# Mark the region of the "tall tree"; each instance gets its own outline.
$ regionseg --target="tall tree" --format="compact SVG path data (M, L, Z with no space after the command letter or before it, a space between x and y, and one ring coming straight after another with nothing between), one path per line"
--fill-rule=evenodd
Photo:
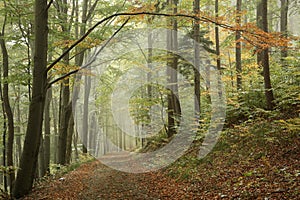
M200 101L200 97L201 93L200 88L200 50L199 44L200 40L200 28L199 21L195 19L193 29L195 45L194 43L194 60L195 64L194 69L194 93L195 97L194 102L194 107L197 120L198 118L199 120L200 108L201 104ZM200 10L200 0L194 0L194 6L193 10L195 15L199 14Z
M86 75L84 81L84 85L85 89L84 92L84 98L83 113L83 117L82 132L83 148L83 153L87 153L88 142L89 124L89 98L91 86L91 77L88 75Z
M236 39L235 55L236 57L236 79L237 89L239 92L242 88L242 68L241 51L241 47L242 49L240 38L241 40L241 35L240 31L236 31L235 39ZM239 27L241 24L241 12L242 0L237 0L236 3L236 23Z
M178 50L177 31L177 20L178 19L174 18L169 21L169 25L171 26L173 31L168 31L167 38L167 49L170 51L168 55L167 71L169 88L168 99L168 134L167 132L168 137L170 137L176 134L176 126L179 122L179 118L181 111L180 112L180 107L178 91L177 69L178 67L178 58L176 54L172 53L172 51L175 52ZM171 9L173 14L177 14L177 7L178 1L176 0L168 0L168 4Z
M270 73L269 58L269 49L270 48L266 47L264 48L259 50L257 58L258 66L262 66L263 70L264 84L266 103L266 108L270 110L272 110L274 106L274 98L273 91L271 83ZM257 10L257 23L258 27L262 29L263 31L268 32L268 1L266 0L262 0L258 3Z
M70 79L71 78L67 77L62 81L61 86L61 90L60 107L61 105L60 114L59 130L58 153L58 164L65 165L66 163L67 143L68 137L69 123L71 115L72 109L70 103ZM55 4L57 9L58 15L61 21L60 25L61 27L62 32L65 34L63 38L64 40L68 40L70 37L70 32L73 19L72 18L73 16L70 17L70 21L68 16L69 12L74 13L74 6L72 11L70 11L69 7L70 7L67 0L64 0L59 3ZM66 54L63 59L63 64L67 67L69 66L70 62L69 63L70 58L69 53L66 53ZM64 47L66 48L63 48L63 52L67 51L68 47Z
M289 1L287 0L281 0L281 7L280 24L280 30L282 34L282 36L287 37L288 27L288 9ZM286 48L287 47L282 47L281 54L281 58L284 64L284 59L288 56L288 52ZM287 46L286 44L285 46Z
M47 92L45 101L44 126L44 164L46 172L50 173L50 135L51 131L50 116L50 105L52 97L52 88L49 88Z
M3 95L3 101L5 114L8 122L8 136L6 148L7 166L9 167L13 167L13 153L14 133L14 122L13 113L10 105L9 94L9 82L8 84L9 76L8 78L9 72L9 58L5 40L4 38L5 34L6 19L7 15L5 12L5 15L1 33L0 36L0 42L2 53L3 75L3 91L2 89ZM10 190L12 190L13 184L15 178L15 174L14 171L9 171L8 179L8 183L10 188ZM6 7L6 1L4 1L4 7Z
M221 68L221 64L220 51L220 47L219 30L219 26L217 25L215 25L215 39L216 45L215 49L216 48L217 64L217 68L220 72ZM215 0L215 17L218 18L219 16L219 0Z
M13 190L13 197L17 198L21 197L26 194L31 190L33 184L34 176L36 169L38 155L41 135L42 131L42 126L44 107L44 100L46 92L46 87L47 75L46 71L47 63L48 32L48 26L47 28L48 18L48 9L47 0L35 0L35 21L34 25L35 29L35 41L34 39L35 46L33 71L32 94L32 99L30 103L29 109L29 113L26 132L24 145L19 169L17 175L15 183Z
M3 123L2 130L3 128L2 139L2 146L3 144L2 153L2 164L5 168L7 166L6 157L6 145L7 127L6 118L4 102L3 97L2 84L0 80L0 89L1 105L3 116ZM3 183L4 191L6 192L8 191L7 178L6 174L4 172L3 177ZM0 72L0 79L2 79L2 76Z

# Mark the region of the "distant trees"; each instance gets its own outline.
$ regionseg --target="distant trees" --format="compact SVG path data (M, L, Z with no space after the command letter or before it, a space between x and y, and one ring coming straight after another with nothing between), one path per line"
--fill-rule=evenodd
M0 92L3 113L0 117L1 142L3 173L2 181L5 189L9 188L13 193L13 197L18 198L29 193L36 177L51 173L50 164L66 165L83 153L88 153L91 149L96 153L105 153L114 149L113 145L99 142L111 139L121 148L131 150L145 144L143 139L129 137L117 127L110 112L109 96L116 82L123 70L111 65L109 73L104 76L100 86L92 86L104 93L94 97L101 109L101 117L91 110L88 99L92 75L85 76L85 81L80 81L80 76L76 79L69 75L76 73L83 62L86 49L96 46L111 36L113 32L124 20L124 16L131 16L132 24L137 23L142 26L148 23L153 27L168 27L171 31L167 34L168 52L164 54L151 48L151 42L155 36L150 34L148 39L149 47L145 56L150 70L156 62L162 62L169 67L163 79L169 84L169 91L153 84L140 89L130 101L131 106L139 105L132 112L136 117L149 116L146 120L141 118L137 120L144 121L136 129L141 129L151 120L150 115L151 106L157 103L162 107L159 120L165 124L160 133L170 138L179 131L181 110L180 105L184 98L179 97L178 74L182 72L184 77L189 80L194 89L194 109L196 118L204 125L208 125L211 111L209 98L207 98L208 88L200 87L201 78L199 73L201 66L199 42L215 59L211 64L222 70L224 81L228 92L229 115L247 117L255 107L270 109L277 108L275 104L276 88L287 83L278 81L283 71L276 65L279 57L284 61L283 66L288 69L299 64L297 60L289 61L288 57L297 54L288 48L288 40L281 40L288 36L288 0L281 0L280 9L276 10L268 6L268 0L260 0L257 7L248 4L248 13L244 13L242 0L236 0L236 7L231 10L227 7L230 2L216 0L211 2L198 0L188 1L167 0L147 3L127 1L111 6L111 2L95 0L62 0L58 1L37 0L33 1L4 1L1 5L2 17L0 34L1 58L1 85ZM86 137L78 138L72 111L72 100L78 100L78 93L71 96L78 84L85 84L86 97L82 111L84 122L83 130ZM196 41L190 56L195 62L195 69L189 68L183 59L171 52L177 52L179 44L177 30L186 32L187 37L192 37ZM280 24L281 36L269 33L270 27L268 16L269 11L280 13L280 18L272 19ZM236 51L233 60L226 61L224 53ZM24 7L32 9L34 4L34 18ZM257 28L245 21L254 21L257 20ZM148 73L147 79L151 82L155 77ZM145 15L153 15L147 21L143 21ZM95 20L99 20L91 29L87 29ZM214 16L210 16L209 9L216 12ZM14 171L14 167L18 168L16 179ZM98 25L103 25L104 29L96 29ZM258 73L263 68L263 78ZM97 130L99 124L103 125L103 129ZM97 137L97 131L104 133ZM167 117L162 113L167 110ZM232 64L235 68L227 68ZM48 14L52 16L48 21ZM257 61L254 59L257 52ZM229 82L226 76L230 76Z

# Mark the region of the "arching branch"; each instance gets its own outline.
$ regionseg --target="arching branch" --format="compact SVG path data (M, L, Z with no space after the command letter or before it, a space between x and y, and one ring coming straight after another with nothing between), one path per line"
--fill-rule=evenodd
M215 24L221 27L228 29L232 29L234 27L224 24L220 23L206 17L199 17L195 15L181 14L180 13L176 14L157 13L149 12L138 12L134 13L116 13L107 17L106 17L98 22L93 26L79 39L75 42L60 56L53 62L48 66L47 71L51 70L60 60L74 48L80 43L97 27L108 20L120 16L128 16L147 15L157 16L172 17L183 17L193 19L204 22L210 22Z
M54 84L59 81L62 80L67 77L78 72L79 71L86 68L90 66L90 64L94 62L96 58L103 50L108 44L117 34L128 22L130 18L129 18L122 24L121 28L120 26L116 32L114 32L114 33L96 53L92 60L87 63L83 66L64 75L48 83L47 88L49 88Z
M223 23L219 22L215 19L211 19L207 17L203 16L184 14L180 13L174 14L161 13L149 12L136 12L132 13L128 12L129 13L123 12L125 13L116 13L104 18L98 22L93 26L79 39L75 42L61 55L54 61L50 64L46 70L47 72L53 68L61 59L79 44L97 27L107 21L117 17L124 16L129 16L148 15L153 16L174 17L182 17L192 19L197 21L202 22L212 23L220 27L230 30L235 31L239 31L242 33L256 35L253 37L268 39L266 35L259 33L254 33L251 28L249 31L247 28L243 27L234 27L230 25ZM76 70L75 70L68 73L49 83L49 87L55 83L73 74L78 72L81 68ZM103 49L107 44L125 25L128 21L129 17L124 24L118 29L102 48Z

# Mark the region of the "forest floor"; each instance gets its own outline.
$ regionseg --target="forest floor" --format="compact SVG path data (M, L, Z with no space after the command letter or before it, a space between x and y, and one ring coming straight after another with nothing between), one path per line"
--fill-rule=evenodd
M76 169L60 177L56 177L43 182L35 186L32 192L22 200L39 200L43 199L68 200L93 200L99 199L109 200L120 199L125 200L146 199L167 199L174 200L179 199L261 199L265 200L278 199L299 199L300 195L300 136L298 131L293 133L285 129L280 123L266 122L257 123L252 126L236 126L223 134L215 148L205 159L200 160L192 155L198 152L196 148L167 168L154 172L137 174L121 172L110 168L104 165L99 161L86 162ZM115 156L125 156L116 154Z

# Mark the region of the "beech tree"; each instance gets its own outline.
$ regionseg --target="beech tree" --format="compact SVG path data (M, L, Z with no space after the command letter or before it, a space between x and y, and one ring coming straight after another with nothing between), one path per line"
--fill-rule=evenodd
M288 29L287 31L288 25L288 12L289 0L281 0L281 4L280 21L280 31L284 37L287 37L288 33ZM283 47L281 51L281 57L283 61L288 55L288 52L286 47Z
M240 38L241 40L241 35L240 31L236 31L236 38L235 36L236 44L235 52L236 58L236 74L237 72L236 79L237 89L239 92L242 88L242 66L241 51L241 47L242 49ZM237 0L236 3L236 21L237 25L241 25L241 14L242 0Z
M195 64L194 69L194 93L195 97L194 102L194 106L196 117L196 119L199 119L201 103L200 98L201 98L200 77L200 60L199 56L200 54L200 49L199 45L200 41L200 25L198 20L194 20L194 24L193 27L195 44L194 45L194 60ZM200 13L200 0L195 0L194 2L194 6L193 11L196 15Z
M271 83L270 73L269 54L269 50L268 45L266 48L260 49L258 53L258 57L257 61L259 66L262 66L263 70L264 84L265 93L266 101L266 108L270 110L274 109L274 100L273 89ZM266 0L262 0L258 2L257 13L257 23L258 27L262 29L263 31L268 32L268 1Z
M47 24L48 22L48 7L47 0L35 0L35 7L34 11L35 15L35 41L34 66L33 71L32 94L32 99L30 103L28 120L23 150L20 165L13 190L13 197L19 198L26 194L31 190L34 180L39 149L42 130L42 125L44 109L44 102L46 91L47 75L46 71L47 63L48 30Z
M67 64L74 61L78 67L82 64L85 47L78 46L87 36L99 26L117 19L121 21L128 20L114 33L109 32L104 37L101 32L101 40L109 35L109 40L100 48L105 48L106 44L123 28L128 21L138 17L140 21L146 15L172 19L167 22L170 28L176 31L181 23L190 28L193 23L193 36L196 41L201 42L199 23L207 23L216 25L215 30L216 36L217 68L221 69L219 46L222 41L222 34L221 27L237 35L235 39L230 40L232 46L236 44L236 53L237 88L242 85L238 78L241 71L238 66L241 58L240 45L236 40L242 40L254 46L262 40L258 63L263 67L267 105L267 109L272 109L274 100L270 79L268 49L262 47L264 45L268 47L273 46L280 47L281 39L276 40L271 33L268 33L267 14L267 1L262 0L258 10L257 20L262 31L249 25L244 27L238 18L241 11L241 1L237 0L237 16L236 21L238 25L232 25L219 19L219 11L218 0L215 1L215 16L208 17L200 12L200 0L194 0L194 14L187 14L178 10L180 3L176 0L168 0L171 9L171 13L161 13L157 10L143 10L143 7L127 12L119 11L113 14L108 14L89 29L87 29L87 22L93 14L98 1L83 0L83 5L81 25L79 18L80 9L77 0L71 1L74 3L72 12L75 19L75 24L65 19L70 13L67 9L67 1L55 1L54 3L60 2L60 10L63 23L59 25L63 31L69 31L72 38L79 39L64 47L56 47L57 52L62 53L47 67L47 57L48 43L47 36L48 10L54 1L40 0L35 1L34 43L33 70L32 86L27 89L32 92L30 104L23 150L13 191L13 197L18 198L28 193L32 187L36 172L39 151L44 152L41 156L41 166L49 171L49 153L54 155L53 163L67 164L71 161L72 145L72 137L74 125L74 120L70 109L72 105L70 96L72 89L69 85L70 76L85 68L78 68L74 70L67 68L66 72L54 78L46 75L62 60ZM163 105L169 112L169 122L168 138L176 133L176 128L181 125L177 120L180 115L180 107L178 94L177 79L178 57L173 54L169 54L167 65L174 70L168 72L173 93L167 97L169 101L167 107ZM112 127L113 122L111 114L105 109L105 114L100 118L105 126L103 130L106 134L101 136L104 140L113 135L122 148L132 147L124 133L120 133L116 126ZM6 134L6 125L11 126L8 110L4 104L8 89L5 85L9 81L3 81L1 89L4 115L4 124L3 142L7 141ZM86 123L84 131L91 133L89 140L90 147L94 147L95 143L94 139L96 134L93 128L97 127L96 115L92 117L88 124L88 107L84 117ZM50 133L52 129L56 136L59 131L61 136L58 161L55 153L49 152ZM198 70L194 70L194 82L195 86L194 91L196 96L195 101L195 110L198 115L200 111L200 78ZM58 112L57 101L58 92L48 90L47 98L47 90L56 83L62 83L62 110ZM177 51L177 33L168 33L168 48L173 51ZM1 42L3 63L3 78L8 76L7 70L5 48ZM195 65L199 68L199 48L196 43L194 50ZM156 52L149 49L148 54L148 64L150 68L152 61L156 61L154 56ZM157 88L148 86L147 93L149 97L157 95ZM105 144L102 146L104 154L114 149L109 144ZM45 138L42 146L42 129L43 115L45 119ZM77 157L81 152L77 151L77 137L75 133L74 145ZM52 110L50 108L50 92L53 92ZM111 76L110 88L115 81L114 76ZM53 115L53 123L49 123L51 111ZM70 42L69 37L65 37L63 42ZM56 112L60 114L61 120L57 120ZM74 25L75 29L73 33L69 26ZM183 22L177 19L187 19L187 22ZM82 153L88 152L84 146ZM107 86L98 86L110 90ZM75 55L70 51L75 49ZM84 106L88 106L87 99ZM151 43L151 34L148 42ZM87 130L90 124L92 129ZM84 139L85 145L89 142ZM7 156L9 158L8 152L4 152ZM91 82L87 78L86 83ZM86 98L89 91L86 90ZM4 156L4 166L6 161ZM19 116L17 120L21 121Z
M13 113L10 105L9 94L9 85L8 81L9 79L8 75L9 69L9 59L5 38L4 40L5 34L7 16L6 12L5 15L1 33L0 34L0 42L2 53L3 61L2 59L3 69L3 78L4 80L2 93L3 97L3 101L4 109L8 124L8 138L6 147L7 165L10 169L14 166L13 161L13 154L14 132L14 122ZM15 178L15 174L13 170L9 170L8 173L8 182L10 189L11 190L12 190L13 184ZM4 1L4 6L6 6L6 1Z

